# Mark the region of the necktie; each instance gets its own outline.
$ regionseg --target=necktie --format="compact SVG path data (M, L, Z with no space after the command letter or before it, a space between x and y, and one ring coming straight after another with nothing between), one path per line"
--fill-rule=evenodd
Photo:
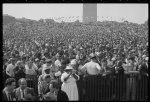
M24 98L24 90L22 90L23 95L22 93L23 96L23 100Z

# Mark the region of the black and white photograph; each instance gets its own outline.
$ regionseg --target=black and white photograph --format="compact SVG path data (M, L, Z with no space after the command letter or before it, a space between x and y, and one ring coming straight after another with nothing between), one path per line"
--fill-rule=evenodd
M148 101L148 62L149 58L148 53L148 23L149 19L148 14L148 4L144 3L77 3L2 3L2 42L3 60L2 79L3 77L2 86L2 100L5 101Z

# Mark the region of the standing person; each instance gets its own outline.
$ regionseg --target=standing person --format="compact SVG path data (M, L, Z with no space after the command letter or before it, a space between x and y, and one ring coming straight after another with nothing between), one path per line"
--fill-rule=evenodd
M33 88L31 88L27 87L27 82L25 78L22 78L18 80L19 87L15 89L15 94L17 97L18 101L32 101L36 100L36 96Z
M10 58L9 60L10 64L7 65L6 70L6 74L10 77L15 77L15 71L14 73L15 65L15 59L14 58Z
M22 61L17 61L16 66L15 70L16 69L17 69L15 73L15 78L17 81L21 78L25 78L26 76L24 67L22 65Z
M36 88L36 86L38 83L36 70L32 60L28 60L30 61L25 65L25 72L28 85L33 88Z
M54 63L56 71L57 69L58 71L61 66L61 61L59 53L57 53L56 56L56 61Z
M52 65L52 60L51 59L47 59L46 62L46 64L43 64L42 73L44 75L46 70L49 69L49 73L46 74L50 74L52 79L52 77L54 77L53 71L54 73L55 71L55 70Z
M66 92L67 96L68 94L69 101L73 101L74 100L78 101L79 99L77 86L76 81L79 80L79 76L74 73L76 72L72 71L74 69L70 66L67 66L64 73L62 74L61 79L61 80L63 83L61 87L61 90L65 92Z
M97 77L97 75L100 73L101 69L100 65L97 63L96 62L96 57L92 52L90 55L90 59L91 61L86 63L82 68L82 71L83 69L85 73L86 72L88 76L85 78L86 82L85 80L86 84L86 93L89 101L90 100L97 100L98 96L97 92L98 88L97 86L96 88L97 80L98 82Z
M16 86L16 80L13 78L8 78L5 82L5 87L2 92L3 97L3 101L16 101L17 99L17 98L14 93L14 90Z
M38 84L38 94L41 100L47 100L48 96L47 98L47 93L51 90L49 88L51 80L51 76L49 74L45 74L44 77L43 81L39 83Z
M125 66L124 64L123 67L125 71L124 72L127 76L126 83L127 87L126 85L126 99L129 100L135 100L136 90L136 81L135 76L138 72L137 70L136 72L136 67L134 65L134 57L129 57L128 62Z

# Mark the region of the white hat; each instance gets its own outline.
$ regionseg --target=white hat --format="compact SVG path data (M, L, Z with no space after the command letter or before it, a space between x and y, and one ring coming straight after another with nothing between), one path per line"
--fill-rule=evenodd
M142 58L146 58L146 55L143 55Z
M72 59L74 60L71 60L70 64L72 65L76 65L76 59Z
M37 59L36 57L35 61L39 61L38 57Z
M61 71L59 71L55 73L55 76L60 76L62 74Z
M45 46L49 46L48 42L47 44L46 42Z
M73 69L73 67L72 66L68 66L64 69L67 70Z
M147 57L144 59L148 61L148 57Z
M110 60L115 61L117 59L114 57Z

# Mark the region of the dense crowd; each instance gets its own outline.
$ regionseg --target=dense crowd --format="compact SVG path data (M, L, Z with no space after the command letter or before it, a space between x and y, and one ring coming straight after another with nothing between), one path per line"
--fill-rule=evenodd
M49 100L80 100L81 96L80 93L84 94L87 93L88 100L96 100L92 90L93 87L99 88L93 80L97 80L97 76L104 77L108 75L120 74L126 75L132 73L146 76L147 79L148 75L148 25L146 21L144 24L139 24L131 23L126 21L122 22L109 21L84 23L77 21L69 23L65 22L58 23L53 20L48 19L36 21L25 19L21 19L3 26L3 65L4 93L6 93L13 89L16 100L42 100L40 101ZM85 80L86 83L91 85L91 86L81 87L81 80ZM27 89L26 96L27 97L23 97L22 90ZM128 91L134 88L128 84L131 89L127 89ZM130 81L129 78L126 81L127 84ZM132 85L135 85L135 82L133 81Z

